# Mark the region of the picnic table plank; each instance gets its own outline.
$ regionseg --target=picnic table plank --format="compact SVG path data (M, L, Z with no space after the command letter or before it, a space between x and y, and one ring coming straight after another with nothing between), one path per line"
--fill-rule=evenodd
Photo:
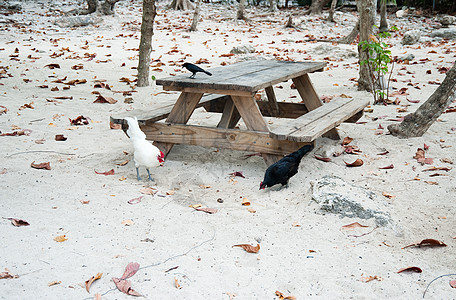
M267 132L260 132L232 129L226 129L192 125L176 124L170 124L163 121L161 121L141 127L149 140L161 140L167 143L178 144L196 145L206 147L212 147L255 152L268 153L266 154L280 157L295 151L307 143L299 143L291 141L280 141L270 137Z
M304 74L322 70L326 66L326 62L289 62L283 61L265 60L254 63L250 62L236 64L212 69L208 69L214 76L200 77L191 80L187 75L183 75L161 79L155 82L159 85L163 85L165 90L200 91L208 92L217 91L230 91L228 94L238 93L239 96L242 93L254 93L259 90Z
M273 116L278 116L280 112L276 97L276 96L272 87L272 86L264 88L266 93L270 110L270 114Z

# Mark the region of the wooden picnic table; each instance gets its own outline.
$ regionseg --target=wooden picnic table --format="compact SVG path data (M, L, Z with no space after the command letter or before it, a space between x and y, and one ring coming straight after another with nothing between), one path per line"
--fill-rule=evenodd
M340 138L335 127L345 121L354 122L361 117L363 108L369 104L369 100L357 100L353 98L333 100L323 105L310 80L308 73L323 71L326 62L290 62L270 60L251 60L231 65L209 69L213 77L199 72L194 80L187 74L159 79L155 82L167 91L181 91L180 96L174 104L169 104L154 110L141 112L136 111L130 112L128 116L137 116L142 129L149 140L153 140L166 156L175 144L186 144L260 152L268 165L323 135L335 139ZM302 103L279 102L276 97L273 86L291 79L302 99ZM200 126L186 124L197 107L203 107L209 112L221 113L221 117L216 127ZM255 94L262 89L266 91L267 101L255 100ZM111 117L111 122L124 124L124 116ZM248 130L241 130L235 128L241 117ZM269 117L275 118L268 122Z

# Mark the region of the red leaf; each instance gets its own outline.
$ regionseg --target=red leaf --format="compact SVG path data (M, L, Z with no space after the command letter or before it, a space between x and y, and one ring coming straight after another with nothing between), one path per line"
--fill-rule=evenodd
M456 288L456 280L451 280L449 283L452 288Z
M384 167L378 168L381 169L393 169L394 167L394 166L392 163L391 165Z
M426 152L427 150L431 147L426 144L425 143L423 147Z
M438 240L432 239L425 239L421 241L420 242L408 245L402 248L403 249L410 247L414 247L429 246L438 246L443 247L447 246L445 243Z
M89 123L88 119L85 117L81 115L76 118L74 119L69 119L72 126L73 125L88 125Z
M353 163L348 163L344 161L344 163L345 163L347 167L359 167L363 165L363 161L360 159L355 160Z
M342 145L347 145L352 142L353 138L347 137L345 137L342 142Z
M139 196L141 197L134 198L128 201L129 204L135 204L140 203L142 199L144 196Z
M51 170L50 162L46 162L37 164L36 165L34 160L31 164L31 167L37 169L42 169Z
M260 246L258 243L256 247L253 246L248 244L237 244L239 245L234 245L231 247L239 247L243 248L246 252L251 253L256 253L260 250Z
M379 155L385 155L389 153L389 151L385 151L381 153L376 154Z
M236 176L240 177L245 178L245 177L241 171L238 171L228 174L233 177L238 177Z
M411 272L422 273L422 269L418 267L408 267L404 268L401 268L401 269L397 271L397 273L406 272Z
M113 277L114 278L112 278L117 288L122 292L128 295L137 296L141 297L144 295L142 295L131 288L131 282L128 280L121 279Z
M29 226L30 224L26 221L21 219L13 218L3 218L9 220L10 220L13 225L17 227L25 226Z
M126 267L126 268L123 275L122 274L121 280L127 279L135 275L138 270L140 266L139 263L134 262L130 262Z
M106 96L99 95L95 101L92 103L105 103L114 104L118 101L111 97L104 97Z
M315 155L313 156L318 160L326 162L330 162L331 160L331 158L327 157L322 157Z
M59 134L55 136L55 140L58 141L66 141L67 139L67 137L63 136L65 135Z
M114 175L115 173L114 169L111 169L111 170L104 172L99 172L95 171L96 174L105 175L105 176L110 175Z

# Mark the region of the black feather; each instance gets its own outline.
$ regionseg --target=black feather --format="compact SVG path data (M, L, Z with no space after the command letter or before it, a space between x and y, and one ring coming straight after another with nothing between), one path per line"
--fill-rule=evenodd
M304 155L313 150L313 145L306 145L298 150L282 158L282 159L268 167L265 173L264 179L260 185L260 189L264 189L266 187L271 187L277 184L282 184L282 186L287 184L290 178L297 174L300 163Z
M196 65L189 63L184 63L182 66L186 68L188 71L192 72L192 76L191 74L190 78L194 78L197 72L202 72L210 76L212 76L212 73L209 72Z

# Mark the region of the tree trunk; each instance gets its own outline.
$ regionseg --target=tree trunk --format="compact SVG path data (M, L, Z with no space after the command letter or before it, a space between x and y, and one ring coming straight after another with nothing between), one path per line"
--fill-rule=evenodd
M170 4L168 8L178 10L186 10L193 9L193 7L192 3L188 0L173 0L171 4Z
M373 32L374 19L376 6L375 5L374 0L359 0L358 3L359 3L358 10L360 14L359 20L360 26L360 41L369 41L370 36ZM360 64L360 67L358 83L358 90L362 90L369 91L373 92L373 73L368 62L365 64ZM359 61L366 61L369 57L368 50L362 50L362 47L358 44Z
M190 31L197 31L197 25L199 20L200 14L200 12L201 0L197 0L192 22L190 29Z
M285 27L288 28L294 28L295 26L293 24L292 14L290 14L286 24Z
M104 15L113 15L114 13L114 7L116 3L120 1L121 0L106 0L99 6L100 12Z
M387 0L380 0L380 6L381 4L380 11L380 25L379 30L380 32L384 32L388 31L387 14Z
M337 2L337 0L332 0L331 5L329 12L328 18L327 20L331 22L335 22L334 19L334 15L335 9Z
M330 2L332 0L312 0L312 3L310 7L310 14L321 14L324 6Z
M155 0L143 0L143 8L141 30L141 35L139 49L138 77L137 83L138 87L143 87L149 85L149 71L150 57L152 49L152 41L153 31L154 19L156 15L156 11Z
M339 40L339 43L348 44L349 44L355 41L359 34L360 24L359 18L356 24L352 30L348 35L344 37Z
M448 71L444 80L440 86L436 90L415 112L406 116L400 124L392 124L387 127L391 134L400 138L417 137L422 136L435 121L445 110L454 99L456 90L456 62L452 68Z
M278 11L277 2L277 0L269 0L269 10L273 12L274 12Z
M239 3L237 14L237 19L240 20L247 20L247 18L245 16L245 8L246 0L240 0Z

